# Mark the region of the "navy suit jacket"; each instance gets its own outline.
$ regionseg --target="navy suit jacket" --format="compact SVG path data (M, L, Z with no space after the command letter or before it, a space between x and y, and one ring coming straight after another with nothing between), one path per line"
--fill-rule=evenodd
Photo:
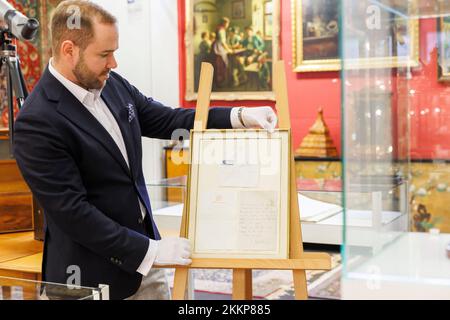
M136 272L148 249L149 239L161 239L152 217L152 212L143 174L141 136L170 140L173 131L180 128L191 129L194 123L195 110L168 108L150 98L146 97L117 73L112 73L102 92L102 97L118 123L125 142L130 166L128 167L119 149L110 135L82 104L51 74L47 68L41 79L20 110L15 123L14 155L25 180L44 210L46 225L42 271L44 281L73 284L73 266L79 267L81 286L97 287L100 283L110 285L110 298L121 299L134 295L140 285L143 276ZM208 128L231 128L229 108L212 108L209 114ZM146 224L142 219L138 197L147 209Z

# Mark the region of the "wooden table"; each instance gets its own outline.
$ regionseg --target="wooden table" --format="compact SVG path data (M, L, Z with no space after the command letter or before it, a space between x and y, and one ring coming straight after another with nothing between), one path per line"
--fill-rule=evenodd
M0 277L8 277L41 281L41 270L43 247L43 242L34 240L34 236L33 232L20 232L0 235Z
M43 242L34 240L34 232L22 232L20 233L13 233L0 235L0 300L48 300L49 298L41 292L42 286L34 281L41 281L41 267L43 255ZM51 288L57 289L56 295L57 299L77 299L88 298L92 293L87 294L85 288L79 292L79 297L76 292L71 294L64 285L52 285ZM107 299L107 294L102 298ZM20 291L13 291L14 288ZM46 287L47 292L48 294L48 287Z

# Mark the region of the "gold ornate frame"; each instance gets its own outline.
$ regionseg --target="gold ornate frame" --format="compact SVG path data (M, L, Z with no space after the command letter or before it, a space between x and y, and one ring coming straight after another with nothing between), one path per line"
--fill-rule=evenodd
M260 258L275 259L285 259L289 257L290 220L290 210L289 205L291 200L291 196L289 190L289 181L292 169L288 164L291 158L290 148L291 140L291 131L284 129L277 130L272 134L268 134L259 130L243 130L239 129L233 130L209 129L206 131L191 131L191 135L192 151L190 155L190 172L188 179L187 201L185 205L187 209L186 215L185 233L192 244L192 258L207 258L256 259ZM281 154L287 154L287 157L281 156L278 171L280 175L278 189L280 197L278 208L278 235L277 239L278 243L277 248L274 252L241 251L227 252L228 251L198 250L197 232L198 228L199 201L199 194L204 194L205 189L199 187L199 177L206 160L208 165L214 165L214 163L209 163L200 152L201 151L200 144L202 140L211 140L225 143L245 139L279 140L281 145ZM266 190L255 186L254 191ZM208 191L213 190L208 187Z
M185 36L186 56L186 90L185 99L188 101L195 101L198 95L194 88L194 44L193 40L194 30L194 19L193 17L195 0L186 0L185 10L186 20L186 32ZM232 92L212 92L211 96L211 100L223 100L227 101L244 100L275 100L275 95L272 87L272 91L264 91ZM280 59L280 31L281 27L280 18L281 12L280 0L273 0L274 7L273 18L272 52L272 78L274 74L274 63Z
M303 57L303 0L291 0L292 29L293 39L293 72L309 72L332 71L338 71L342 69L342 64L341 59L315 60L304 60ZM346 69L369 68L385 68L408 67L415 67L419 65L419 21L416 18L409 20L409 30L412 30L411 38L412 42L409 58L405 59L393 56L393 57L350 59L345 61Z
M444 58L443 49L444 51L443 40L444 21L444 17L439 17L441 18L438 18L438 66L438 76L439 81L446 82L450 82L450 72L444 72L443 70L442 63Z

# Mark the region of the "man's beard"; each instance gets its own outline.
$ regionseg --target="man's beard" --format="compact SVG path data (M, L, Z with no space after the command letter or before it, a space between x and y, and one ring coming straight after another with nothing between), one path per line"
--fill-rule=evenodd
M82 87L88 90L91 89L100 89L104 86L104 82L98 79L98 76L90 70L89 69L85 63L83 53L82 55L81 53L80 58L73 71L74 74L78 81Z

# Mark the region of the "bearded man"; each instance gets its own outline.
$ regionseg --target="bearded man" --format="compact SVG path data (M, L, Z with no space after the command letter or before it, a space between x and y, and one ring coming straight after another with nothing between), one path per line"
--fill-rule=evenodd
M173 109L145 96L120 75L111 70L118 66L114 55L120 44L116 18L101 7L88 1L71 0L61 2L54 12L51 23L52 57L38 84L27 99L16 120L14 136L14 154L24 178L43 209L46 223L42 275L42 281L72 284L73 272L79 270L77 285L97 288L99 284L109 285L111 299L169 299L170 295L163 269L153 268L159 265L186 265L190 263L191 250L189 240L180 238L161 238L154 220L142 168L142 137L170 139L173 131L182 128L189 130L193 127L195 110ZM214 108L210 110L208 128L239 128L248 127L273 128L277 118L269 107L255 108Z

